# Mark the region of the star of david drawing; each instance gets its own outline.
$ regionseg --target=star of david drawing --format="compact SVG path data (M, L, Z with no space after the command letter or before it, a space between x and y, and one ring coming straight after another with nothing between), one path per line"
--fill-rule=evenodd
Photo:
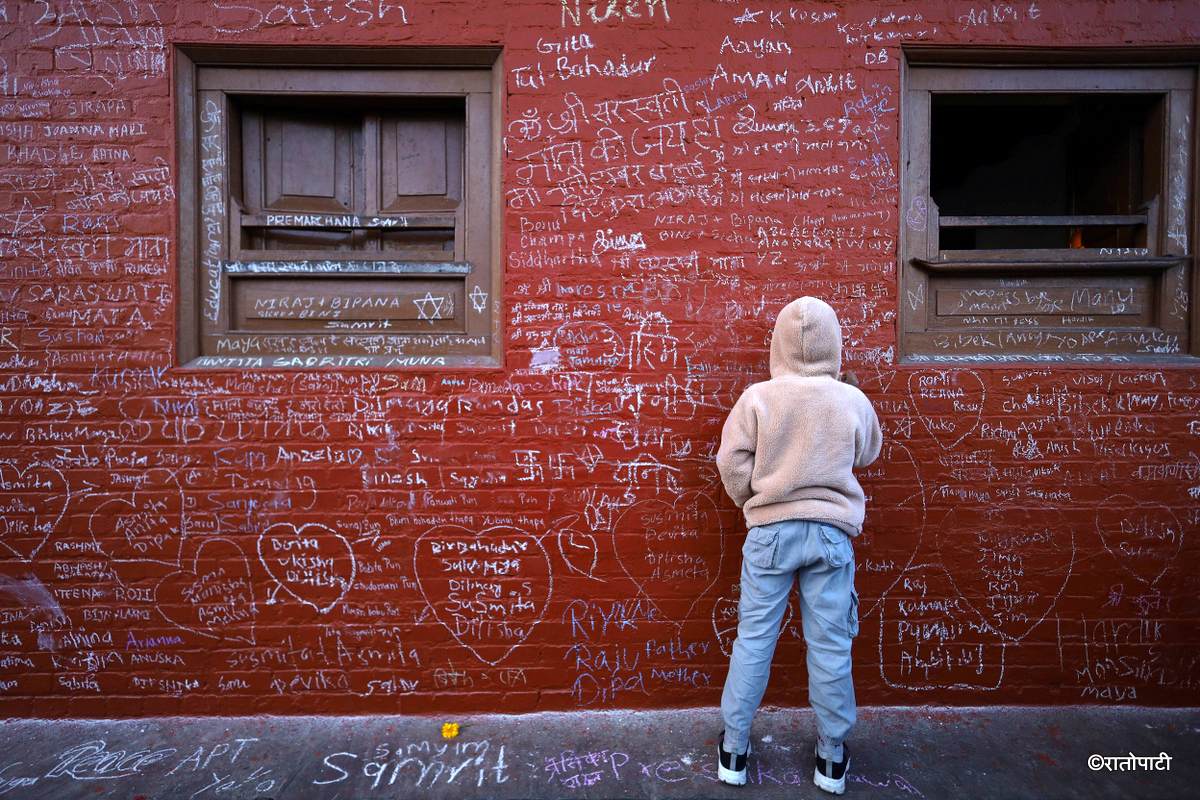
M443 319L443 313L449 313L451 309L444 309L442 304L446 304L447 299L443 296L433 296L431 292L427 292L425 296L412 300L418 309L419 316L418 320L426 320L431 322Z
M472 290L469 296L471 300L474 311L478 313L483 313L486 309L488 293L483 291L477 284Z

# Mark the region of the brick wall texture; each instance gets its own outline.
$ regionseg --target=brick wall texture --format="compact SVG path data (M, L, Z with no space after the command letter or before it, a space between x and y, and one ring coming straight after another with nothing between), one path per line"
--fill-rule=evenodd
M853 656L860 704L1200 703L1200 537L1200 370L1186 362L897 364L901 45L920 42L962 46L1183 45L1200 41L1200 7L1193 2L716 2L689 0L415 2L411 0L0 0L0 714L111 716L158 714L518 711L687 706L717 703L735 629L743 519L724 494L713 461L723 419L742 389L767 375L767 346L776 311L800 294L825 297L843 320L847 362L878 409L886 440L881 459L863 473L868 522L855 543L861 626ZM502 47L501 297L504 367L497 369L179 369L176 351L179 239L173 72L176 44ZM792 597L766 703L807 702L801 615Z

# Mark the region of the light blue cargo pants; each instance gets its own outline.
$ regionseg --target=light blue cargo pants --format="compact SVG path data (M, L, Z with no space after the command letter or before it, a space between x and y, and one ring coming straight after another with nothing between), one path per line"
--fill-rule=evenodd
M791 520L750 528L743 549L738 629L721 703L725 727L724 746L727 752L742 753L747 749L751 723L767 686L771 663L792 584L798 581L809 681L809 699L816 716L819 756L837 761L842 760L842 745L856 723L856 706L851 670L851 644L858 631L858 598L854 588L854 551L849 535L832 525L808 520Z

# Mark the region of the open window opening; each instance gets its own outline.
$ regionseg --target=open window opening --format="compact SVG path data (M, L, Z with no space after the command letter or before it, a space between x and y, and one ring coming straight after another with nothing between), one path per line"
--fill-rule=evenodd
M1120 361L1171 358L1195 353L1194 172L1197 65L1174 63L1151 53L1142 67L1090 62L1089 52L957 49L928 47L907 48L903 75L901 201L904 212L900 252L900 350L904 359L913 362Z
M934 95L931 99L931 196L938 209L942 250L1145 248L1153 240L1161 173L1162 95L1040 94Z

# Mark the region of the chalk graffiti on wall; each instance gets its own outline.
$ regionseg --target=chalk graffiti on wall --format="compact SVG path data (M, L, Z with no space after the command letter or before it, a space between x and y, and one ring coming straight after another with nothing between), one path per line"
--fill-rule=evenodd
M25 561L32 561L53 533L70 504L70 493L64 473L52 466L30 465L22 467L0 462L0 488L4 493L2 522L4 530L0 534L0 543L14 556Z
M859 701L1047 699L1059 684L1083 702L1177 702L1200 691L1200 661L1188 647L1200 502L1200 378L1189 365L1006 363L1000 351L965 363L953 336L937 363L898 364L897 314L947 303L1025 318L1019 286L983 293L900 290L897 239L931 229L935 209L917 201L900 208L899 71L905 42L1062 44L1081 35L1067 24L1079 3L995 10L916 3L894 11L861 1L830 7L548 0L505 14L485 3L465 26L410 3L225 0L187 4L42 0L0 13L0 557L0 702L13 713L103 710L108 697L133 695L164 714L182 699L218 711L234 698L274 711L375 710L381 697L407 710L705 704L716 701L736 628L742 517L724 495L713 461L724 417L742 390L766 376L773 314L803 293L829 299L843 323L844 359L879 412L886 442L879 461L860 473L869 511L854 551L861 610ZM496 310L506 358L502 369L445 371L438 356L397 351L388 368L364 368L331 340L267 334L296 352L271 358L224 351L202 372L176 369L178 163L169 134L168 42L222 43L234 35L257 44L504 46L500 166L502 290L466 281L456 302L438 289L416 291L406 313L427 323ZM232 196L225 179L238 106L204 98L197 123L198 316L212 322L231 312L219 292ZM1113 20L1083 34L1090 45L1178 41L1197 11L1182 0L1162 6L1174 22ZM419 773L363 751L331 757L330 784L414 783ZM564 786L625 773L613 750L580 768L559 753L537 763ZM1082 316L1116 313L1136 295L1122 287L1067 299ZM803 657L796 602L786 611L778 658L792 665ZM1182 254L1191 246L1187 208L1166 209L1164 233ZM501 762L495 746L461 775L492 781ZM1165 315L1184 320L1187 299L1176 290L1161 298ZM1025 322L1009 339L1036 346L1043 332ZM1190 154L1164 153L1173 176L1188 174ZM797 680L780 696L804 703ZM435 348L439 332L413 341Z
M255 645L254 622L260 612L254 598L256 578L249 569L249 560L235 540L213 537L205 539L197 548L190 562L186 560L181 569L166 576L158 583L154 595L159 612L171 622L186 631L211 638L240 640Z
M347 539L335 530L318 523L308 523L298 527L291 523L276 523L265 530L258 538L258 554L262 564L275 583L275 588L266 602L273 603L280 589L296 600L322 613L328 613L337 605L351 588L355 580L356 564L354 553Z
M436 618L458 642L482 662L495 666L528 638L545 614L553 594L552 564L541 541L520 529L498 526L474 533L457 526L445 526L427 531L415 544L413 568L421 589Z
M614 549L624 571L637 586L641 594L657 607L660 616L681 626L693 617L694 610L715 584L721 574L727 546L716 505L706 496L698 492L679 495L671 504L653 499L640 501L624 511L615 524L613 532Z

